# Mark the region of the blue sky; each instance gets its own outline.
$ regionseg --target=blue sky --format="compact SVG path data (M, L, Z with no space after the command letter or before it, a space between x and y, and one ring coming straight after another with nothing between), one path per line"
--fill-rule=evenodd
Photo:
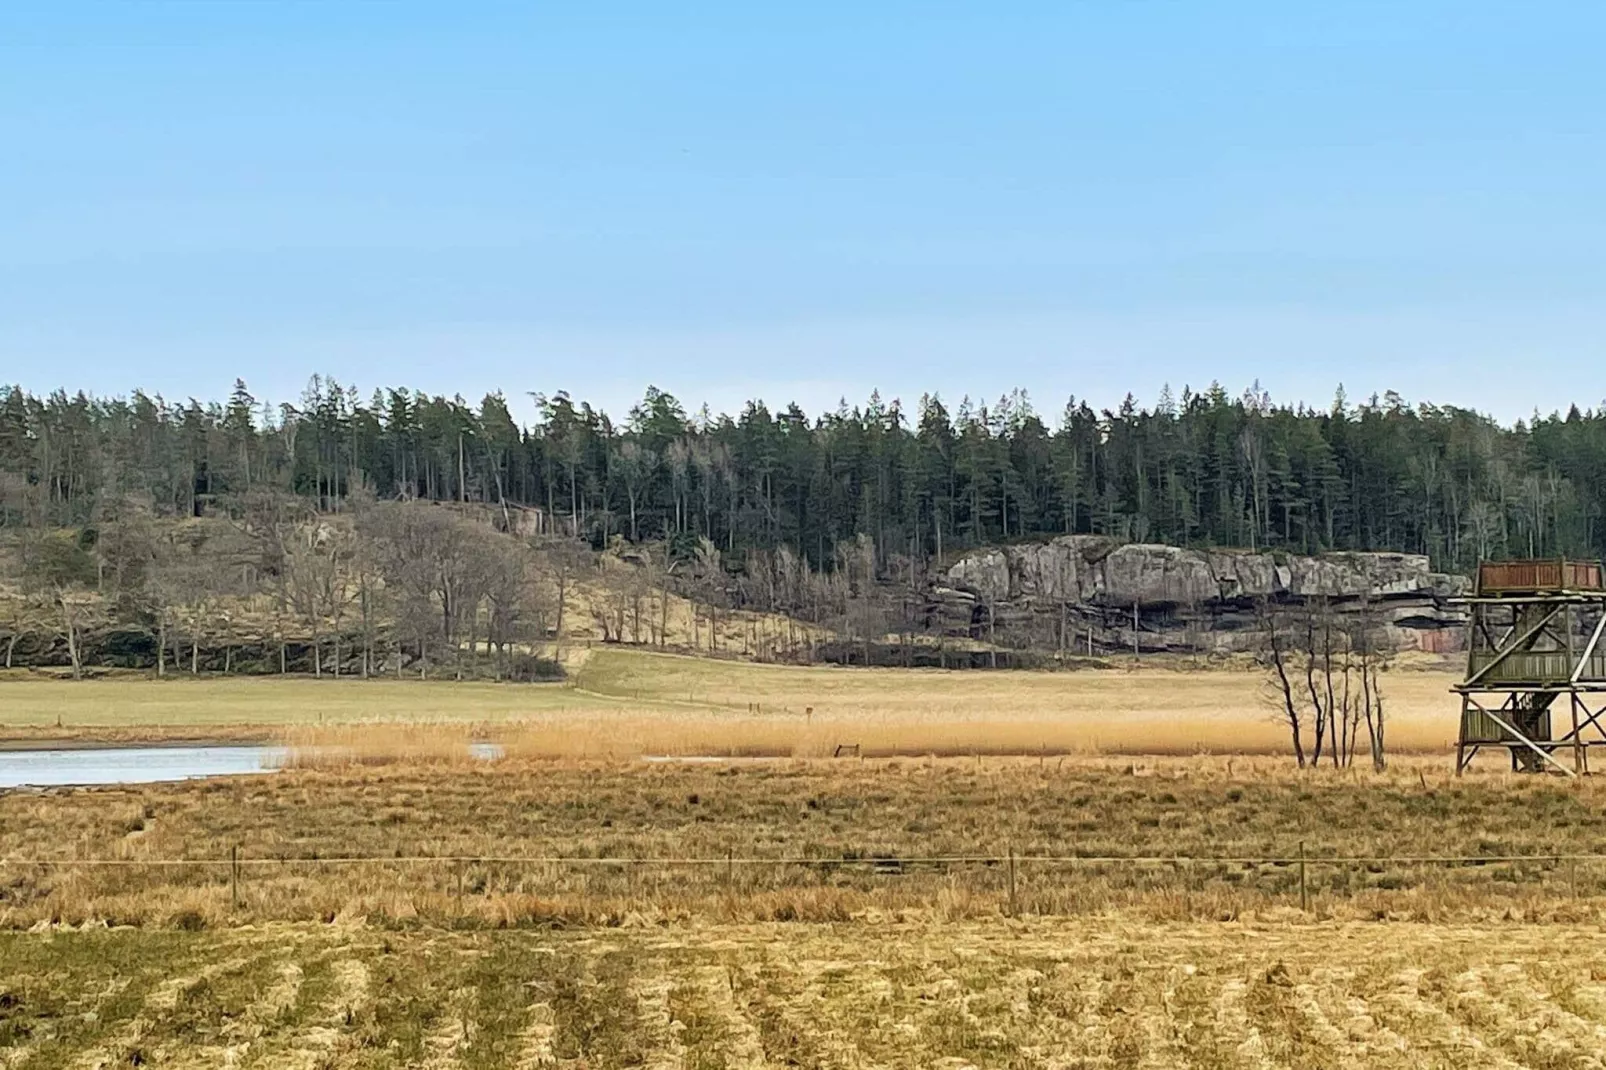
M1020 386L1050 415L1073 393L1103 405L1218 379L1235 393L1257 379L1279 400L1327 404L1340 381L1354 400L1382 389L1513 417L1606 396L1599 369L1606 351L1606 67L1599 60L1606 4L1161 2L704 4L309 2L11 2L0 8L0 379L24 385L221 398L240 374L261 398L292 400L310 374L468 395L565 390L621 413L649 382L719 411L754 396L817 410L869 395L993 398Z

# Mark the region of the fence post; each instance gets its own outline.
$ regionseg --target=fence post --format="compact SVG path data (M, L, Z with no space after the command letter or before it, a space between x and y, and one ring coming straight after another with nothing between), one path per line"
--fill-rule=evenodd
M1299 880L1301 908L1302 912L1308 912L1308 897L1305 841L1301 840L1299 844Z
M231 905L234 910L239 910L239 874L238 845L231 845L230 854L231 888Z
M458 917L461 918L463 911L464 879L464 872L466 865L463 861L459 860L457 867L457 883L456 890L457 912Z
M725 875L725 882L728 890L732 888L734 883L734 872L733 849L728 847L727 852Z
M1009 912L1011 916L1018 916L1017 879L1016 857L1012 844L1008 848L1008 878Z

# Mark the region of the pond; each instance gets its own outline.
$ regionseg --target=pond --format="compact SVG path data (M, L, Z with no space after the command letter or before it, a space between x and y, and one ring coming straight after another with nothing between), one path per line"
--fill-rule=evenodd
M82 786L146 783L272 772L284 766L289 751L281 745L201 744L176 746L83 747L52 749L0 750L0 790L27 787ZM470 757L488 761L503 757L503 747L493 742L473 742L467 745Z
M258 745L188 745L178 746L68 748L58 749L0 750L0 789L76 785L134 784L220 776L272 772L285 762L285 747Z

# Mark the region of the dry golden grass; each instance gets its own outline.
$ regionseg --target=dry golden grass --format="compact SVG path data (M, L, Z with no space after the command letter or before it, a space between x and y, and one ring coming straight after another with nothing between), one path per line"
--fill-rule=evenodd
M280 738L294 745L297 768L268 776L140 786L0 793L0 930L0 956L0 1069L125 1065L276 1067L1078 1067L1592 1067L1606 1044L1606 957L1596 923L1606 900L1606 864L1555 857L1606 851L1606 787L1484 771L1457 781L1443 753L1456 724L1448 671L1390 672L1392 770L1294 772L1255 673L1148 665L1134 672L1000 673L785 668L573 646L574 687L306 679L0 680L0 739ZM782 755L752 762L640 762L640 755ZM1452 867L1399 860L1423 854L1528 857ZM468 758L468 741L496 740L507 756L491 763ZM617 859L685 859L689 865L621 864ZM1310 911L1299 910L1302 843ZM865 757L828 759L843 744Z
M801 748L794 712L669 703L654 717L554 710L535 718L283 726L302 747L344 747L282 774L172 784L0 794L0 930L0 955L0 1068L130 1065L273 1067L899 1067L1404 1068L1593 1066L1606 1036L1606 960L1596 922L1606 899L1606 865L1544 857L1606 850L1606 786L1486 772L1455 780L1442 756L1400 758L1388 773L1294 770L1275 757L794 759L715 763L598 759L653 749L715 750L785 728L772 745ZM1464 866L1322 860L1423 854L1530 855L1527 861ZM499 736L510 755L493 763L467 759L466 740ZM1284 862L1118 863L1088 858L1282 858ZM1014 893L1005 862L919 863L921 857L1004 856L1019 855ZM245 859L235 886L226 865L152 865L161 859L226 860L232 847ZM854 723L845 702L822 705L803 727ZM1310 912L1299 911L1299 867L1286 861L1305 843ZM618 864L629 858L704 860L680 866ZM74 866L74 859L120 859L119 867Z
M983 672L776 666L597 647L571 649L572 686L355 679L123 677L75 682L18 677L0 681L0 739L79 738L263 737L306 726L421 725L493 726L519 754L553 757L691 753L808 756L858 744L866 754L970 754L1107 753L1130 754L1283 754L1289 751L1288 733L1265 702L1262 676L1245 669L1187 671L1173 667L1055 672ZM1397 753L1446 751L1452 743L1458 709L1448 691L1453 674L1440 670L1388 673L1389 748ZM373 732L368 744L382 754L409 748Z
M273 926L215 934L107 932L0 936L0 1062L10 1070L99 1066L392 1068L853 1067L1156 1068L1198 1070L1257 1067L1408 1069L1596 1067L1606 1034L1606 951L1594 926L1135 925L1119 920L989 920L933 925L914 921L862 927L735 925L565 933L380 932L336 926Z
M718 610L711 621L708 608L676 594L653 589L643 591L639 624L632 596L599 580L585 579L570 586L566 596L562 638L569 642L604 642L610 632L619 641L644 644L661 642L672 648L708 651L728 655L777 654L806 647L810 640L818 642L834 637L829 630L779 614L737 610ZM607 560L612 571L628 577L633 567Z
M408 761L186 783L0 794L0 927L93 921L153 926L335 918L484 925L616 924L625 918L848 921L878 913L937 919L996 915L1008 907L1006 867L999 863L923 864L915 858L1022 855L1016 905L1023 913L1064 914L1116 911L1162 920L1274 916L1298 903L1296 866L1283 862L1210 862L1191 865L1029 861L1040 856L1287 859L1307 845L1311 910L1320 917L1449 920L1471 917L1563 920L1592 916L1606 896L1606 864L1557 862L1551 855L1606 851L1606 786L1490 773L1455 780L1440 760L1410 759L1386 775L1295 772L1266 758L795 760L736 763L537 761L515 759L475 764ZM1527 855L1532 860L1451 867L1414 863L1328 864L1326 858L1423 855ZM226 865L150 865L163 859L226 860L235 847L247 861L235 906ZM698 865L628 866L598 859L703 859ZM72 866L74 859L122 859L117 868ZM360 865L317 861L354 856L374 860Z
M762 714L765 724L812 722L812 731L846 742L865 742L879 751L1019 753L1051 752L1280 754L1289 752L1288 733L1266 701L1263 674L1247 669L1184 670L1172 667L1051 672L1001 672L797 667L730 662L602 648L591 651L575 675L579 686L599 695L681 702L688 710L714 708ZM1456 675L1446 669L1394 671L1383 678L1389 713L1388 744L1396 752L1443 751L1453 745L1459 707L1448 690Z
M54 735L100 738L110 732L146 729L157 735L213 736L252 728L259 737L289 725L376 723L502 722L561 712L584 716L675 709L648 699L619 700L553 684L519 685L493 683L352 678L173 676L162 680L137 674L75 681L16 674L0 681L0 736L27 736L51 730Z

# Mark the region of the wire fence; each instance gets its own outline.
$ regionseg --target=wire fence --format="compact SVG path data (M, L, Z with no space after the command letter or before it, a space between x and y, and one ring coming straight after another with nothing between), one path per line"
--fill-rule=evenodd
M1008 852L988 855L741 856L673 857L626 856L494 855L327 856L307 855L165 858L0 858L0 866L89 867L111 866L158 867L254 866L307 865L314 866L471 864L637 867L856 867L1039 864L1070 865L1298 865L1430 865L1463 866L1518 863L1606 862L1606 853L1538 853L1463 855L1334 855L1295 853L1259 856L1019 854Z
M1292 902L1295 896L1302 910L1310 910L1311 893L1351 896L1359 889L1350 878L1357 869L1374 873L1431 867L1450 871L1494 867L1491 879L1505 882L1506 892L1522 885L1551 895L1556 890L1546 875L1565 868L1563 885L1574 898L1581 894L1579 866L1585 866L1591 894L1606 892L1599 881L1606 868L1606 854L1590 852L1368 855L1312 852L1301 842L1295 850L1269 854L1157 855L1018 853L1012 847L990 854L847 854L840 856L727 854L697 857L483 854L424 854L385 856L245 855L237 846L226 856L175 858L0 858L0 874L34 868L47 871L181 870L197 874L225 870L227 875L212 878L215 887L226 883L231 904L238 908L253 882L272 882L279 874L304 874L306 870L403 869L414 871L410 879L454 896L462 904L466 873L509 869L575 875L579 883L565 889L584 897L609 891L608 879L623 877L627 884L650 874L656 880L675 873L695 874L703 891L751 891L762 879L751 876L755 871L772 870L770 888L809 886L855 871L870 879L903 877L918 872L989 874L983 883L1012 915L1020 910L1022 891L1042 891L1044 871L1061 871L1060 881L1073 880L1070 870L1095 881L1111 871L1150 871L1150 876L1125 879L1155 882L1154 871L1186 873L1189 887L1213 876L1231 882L1249 876L1260 896ZM1312 882L1312 871L1328 873L1330 880ZM1032 873L1035 885L1022 878Z

